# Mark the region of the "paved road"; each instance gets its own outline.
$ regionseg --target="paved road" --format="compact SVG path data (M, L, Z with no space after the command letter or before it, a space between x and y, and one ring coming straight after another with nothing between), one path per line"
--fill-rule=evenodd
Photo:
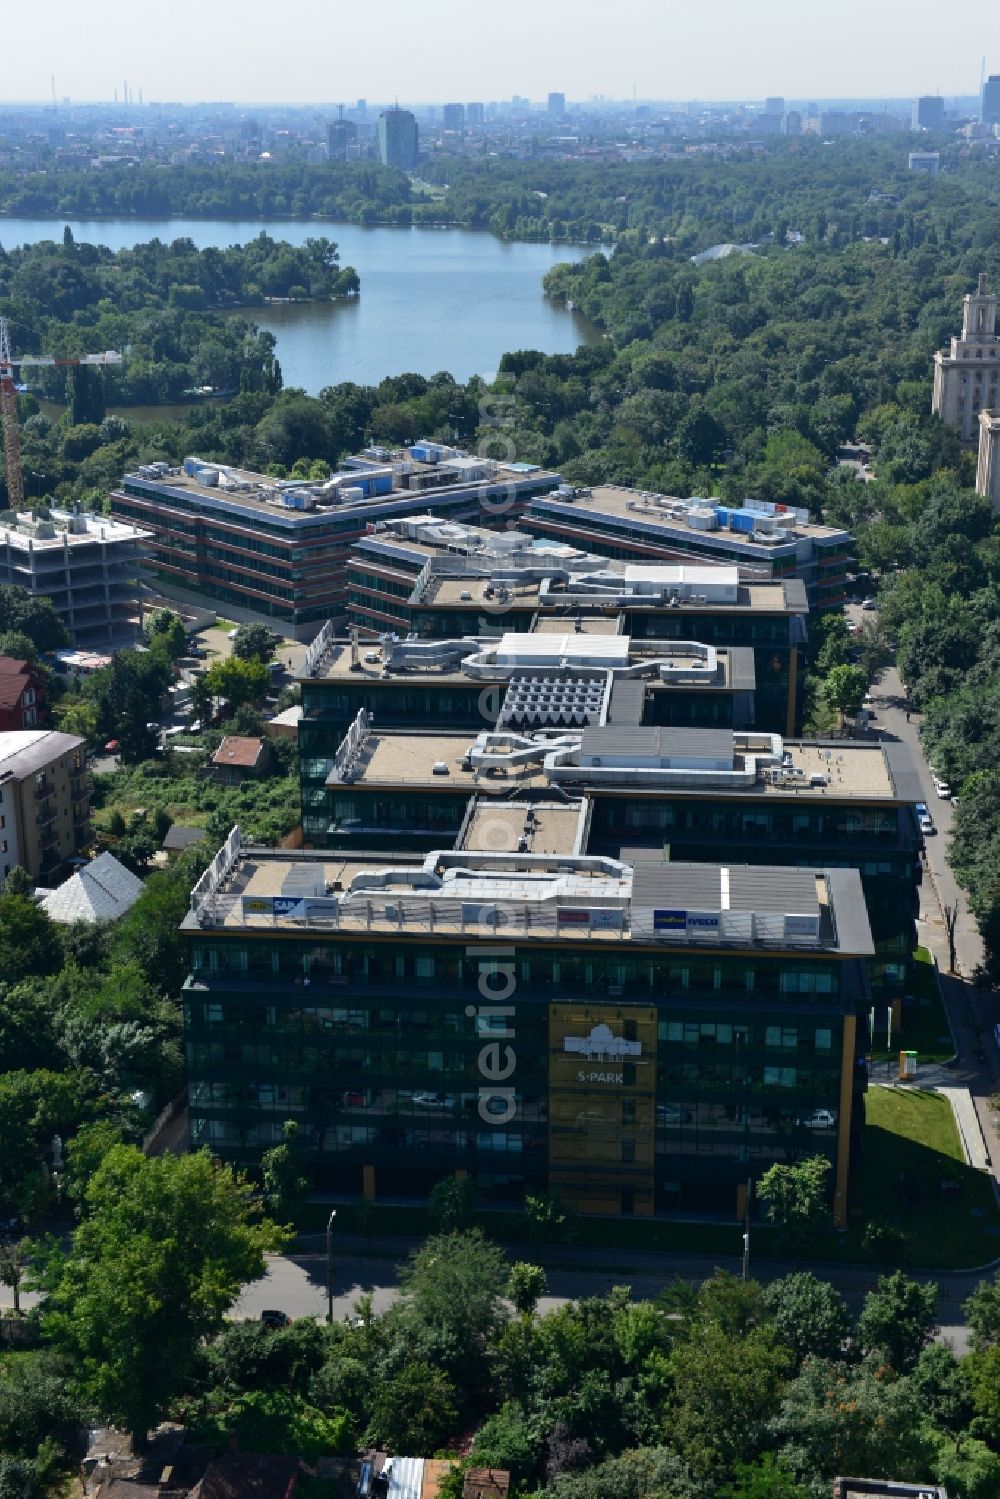
M990 1101L1000 1087L1000 1054L994 1040L993 1026L1000 1021L1000 994L988 989L977 989L971 981L983 958L983 945L963 891L959 887L946 860L955 813L950 801L938 799L919 739L920 715L912 710L907 721L907 705L895 667L886 670L872 691L876 719L873 725L881 735L902 741L910 747L923 788L923 796L938 832L926 838L925 878L921 890L921 908L918 932L921 943L935 954L941 975L942 994L958 1049L958 1061L949 1070L949 1083L970 1088L982 1126L995 1183L1000 1191L1000 1141L998 1137L998 1116ZM949 975L949 953L943 911L946 906L959 908L956 926L956 974ZM985 1056L985 1064L977 1060L980 1050Z
M613 1285L629 1284L634 1300L652 1299L676 1277L698 1281L711 1274L716 1265L739 1274L739 1260L678 1254L631 1254L625 1266L554 1263L548 1267L548 1293L538 1305L543 1313L581 1297L605 1294ZM292 1317L326 1317L325 1254L321 1251L270 1257L266 1278L245 1287L232 1317L256 1319L265 1308L277 1308ZM371 1294L376 1312L385 1311L398 1296L398 1266L393 1257L369 1256L355 1246L334 1258L334 1320L350 1317L361 1294ZM974 1275L944 1278L942 1286L940 1339L949 1342L960 1356L968 1350L967 1329L960 1323L960 1307L978 1280ZM836 1284L856 1314L867 1292L877 1275L862 1267L813 1267ZM770 1261L751 1266L751 1273L766 1282L789 1272L795 1266ZM405 1259L405 1246L400 1241L399 1260ZM560 1260L575 1251L559 1250ZM588 1251L576 1251L584 1259Z

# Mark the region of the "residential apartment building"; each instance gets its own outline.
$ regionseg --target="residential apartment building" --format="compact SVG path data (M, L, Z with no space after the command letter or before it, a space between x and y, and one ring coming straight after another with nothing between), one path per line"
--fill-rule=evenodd
M384 520L426 510L430 493L440 514L478 523L496 513L515 513L533 494L552 486L554 475L526 464L497 465L434 445L416 445L406 454L381 449L346 460L344 468L324 481L283 481L190 457L179 471L157 463L124 476L122 487L111 496L113 515L149 528L152 571L161 584L273 619L296 638L311 639L322 620L345 617L347 602L347 563L351 545Z
M140 616L140 586L150 533L138 526L95 515L50 510L20 513L15 521L0 525L0 584L23 586L34 597L48 597L65 623L75 646L92 649L127 646L137 639Z
M540 798L576 809L580 841L572 852L628 860L713 860L743 864L826 865L859 869L875 946L870 970L877 997L898 1001L906 991L913 961L922 842L914 807L922 795L909 753L897 743L793 741L766 732L644 725L628 720L627 706L617 722L578 727L550 718L543 726L520 729L506 725L466 733L441 722L431 731L389 729L361 712L332 758L311 754L300 724L303 829L307 845L345 850L420 850L461 844L470 820L489 806L507 808L516 825L509 848L535 848L522 805ZM560 683L553 678L546 688L553 714L562 710ZM502 839L507 814L494 831Z
M950 347L935 352L932 410L945 424L959 431L965 440L974 441L979 437L979 411L1000 407L1000 339L996 332L997 296L989 291L986 274L979 274L977 291L964 297L962 333L951 340Z
M0 875L4 880L14 864L20 864L36 882L50 882L64 870L68 859L79 852L90 839L89 814L89 787L85 764L85 741L78 737L48 730L25 730L0 733Z
M749 499L734 507L715 499L670 497L612 485L584 488L562 485L533 499L518 524L530 534L562 541L593 553L628 561L641 559L739 564L761 579L802 579L811 609L839 608L848 597L848 572L853 560L854 538L845 529L816 524L803 508Z
M857 1014L865 1012L871 939L858 874L850 870L643 864L581 856L433 850L422 860L245 850L236 828L192 894L183 928L192 958L183 1004L191 1141L236 1162L251 1163L280 1138L285 1119L296 1119L324 1187L373 1197L424 1194L443 1176L462 1171L489 1201L521 1200L525 1189L554 1189L581 1212L646 1215L670 1207L743 1212L747 1187L774 1163L824 1153L834 1166L831 1198L836 1222L846 1222L857 1097L865 1085L857 1054Z
M44 702L40 677L29 662L0 655L0 732L35 728L44 715Z

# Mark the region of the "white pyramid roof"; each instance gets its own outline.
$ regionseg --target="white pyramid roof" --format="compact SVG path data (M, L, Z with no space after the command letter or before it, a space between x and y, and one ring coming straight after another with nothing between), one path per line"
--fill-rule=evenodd
M143 889L143 883L108 852L104 852L43 898L40 904L53 921L65 924L81 921L93 922L115 920L124 915L137 900Z

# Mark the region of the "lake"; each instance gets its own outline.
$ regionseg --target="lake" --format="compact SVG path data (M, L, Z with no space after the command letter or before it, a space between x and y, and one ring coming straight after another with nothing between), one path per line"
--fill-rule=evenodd
M61 240L64 222L69 222L75 238L119 249L157 237L165 241L187 236L200 248L246 242L264 229L275 238L301 245L309 236L324 236L337 242L342 265L354 265L361 278L361 296L346 302L274 305L250 311L250 317L275 334L285 386L301 386L311 393L344 380L373 385L385 376L411 370L427 376L446 369L462 382L474 374L493 376L503 352L526 348L565 354L602 336L586 319L545 298L541 280L551 265L587 253L579 246L503 242L489 233L455 229L370 227L320 220L270 222L193 219L117 219L83 221L0 217L0 245L6 248L47 239Z

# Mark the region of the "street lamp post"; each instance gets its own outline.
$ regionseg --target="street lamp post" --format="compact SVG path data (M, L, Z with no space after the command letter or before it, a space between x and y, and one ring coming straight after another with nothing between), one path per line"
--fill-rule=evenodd
M336 1216L336 1208L331 1210L326 1229L326 1282L327 1304L327 1324L332 1326L333 1316L333 1227Z

